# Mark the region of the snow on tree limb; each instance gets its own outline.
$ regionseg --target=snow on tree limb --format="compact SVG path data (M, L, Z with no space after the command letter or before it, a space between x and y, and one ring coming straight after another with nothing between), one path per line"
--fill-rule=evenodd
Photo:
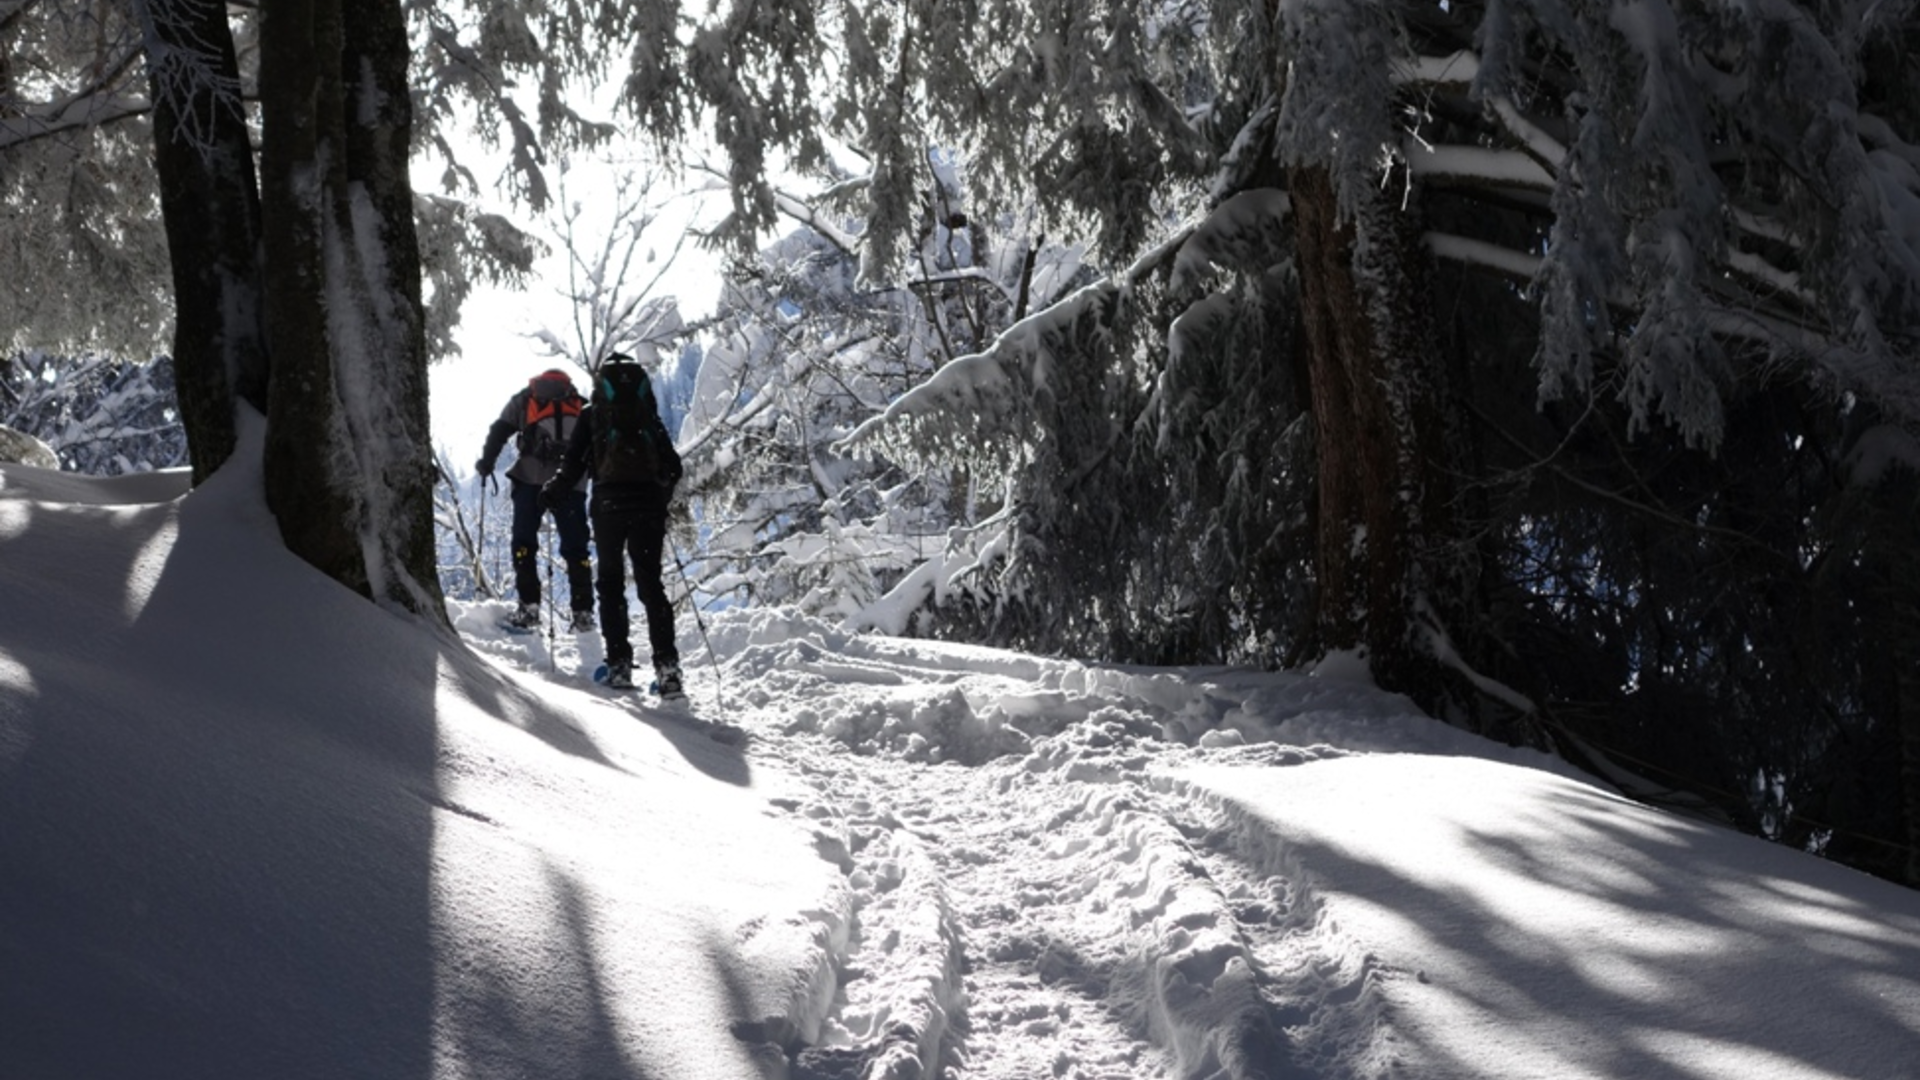
M1541 191L1552 191L1557 178L1529 155L1515 151L1463 145L1436 145L1410 138L1402 142L1402 152L1414 176L1419 180L1475 184L1490 187L1518 187Z
M1177 259L1201 223L1186 225L1117 275L1083 287L1006 328L985 351L951 360L928 380L892 402L885 411L859 424L834 445L843 452L883 435L897 451L912 458L928 451L971 451L1007 467L1023 453L1018 447L1022 415L1032 406L1033 392L1045 383L1051 341L1062 341L1079 332L1098 332L1137 281Z
M1460 50L1444 56L1420 55L1398 59L1393 63L1391 77L1394 84L1399 86L1452 84L1462 88L1469 86L1479 77L1481 69L1479 57L1470 50Z
M37 110L26 115L0 118L0 154L38 140L89 131L105 125L145 116L151 112L151 105L144 96L134 93L91 97L51 110Z
M1532 282L1542 263L1541 257L1487 241L1452 234L1430 231L1423 235L1427 246L1437 257L1498 272L1524 284Z

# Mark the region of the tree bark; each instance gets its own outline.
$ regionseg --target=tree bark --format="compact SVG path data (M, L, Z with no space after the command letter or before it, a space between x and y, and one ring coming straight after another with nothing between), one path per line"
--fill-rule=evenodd
M355 417L365 474L376 481L371 492L380 529L381 578L385 595L408 609L444 619L433 509L433 492L438 472L431 444L428 364L420 255L409 166L412 144L411 49L401 0L343 0L344 22L351 30L346 42L345 73L365 73L366 77L346 79L348 192L364 192L366 205L343 205L341 219L356 221L355 236L374 236L374 252L361 251L362 286L371 294L362 335L376 345L357 358L367 368L359 400L370 408Z
M1906 852L1904 867L1905 884L1920 889L1920 571L1913 568L1911 552L1915 549L1909 548L1908 562L1898 573L1903 577L1898 601L1902 616L1901 637L1896 645L1899 666L1898 685L1900 734L1902 751L1901 766Z
M1894 674L1895 711L1900 750L1901 811L1904 824L1905 856L1897 870L1907 885L1920 889L1920 557L1920 471L1897 466L1890 477L1883 479L1875 496L1875 549L1869 554L1885 567L1886 601L1885 643Z
M265 458L266 495L288 547L323 572L366 594L368 587L362 547L346 524L358 518L355 495L335 473L334 457L345 450L332 365L325 260L325 192L341 186L339 62L342 30L337 6L325 0L276 0L262 12L261 44L263 132L261 170L269 341L276 361L270 390Z
M363 595L445 621L434 561L426 365L417 250L406 156L411 119L404 23L395 0L277 0L262 11L262 190L267 268L267 319L274 360L266 454L267 499L289 549Z
M1325 650L1363 649L1379 684L1407 694L1431 712L1441 703L1447 681L1431 635L1455 614L1459 568L1435 565L1451 530L1449 471L1445 468L1441 373L1421 280L1423 263L1413 216L1375 196L1350 220L1343 219L1333 177L1322 167L1297 165L1288 172L1301 282L1301 316L1316 433L1318 496L1316 512L1317 631Z
M173 357L178 401L196 485L230 457L235 443L234 395L265 411L267 405L268 355L261 313L260 208L250 140L240 96L238 65L224 5L216 0L147 0L137 8L145 35L157 174L175 298Z

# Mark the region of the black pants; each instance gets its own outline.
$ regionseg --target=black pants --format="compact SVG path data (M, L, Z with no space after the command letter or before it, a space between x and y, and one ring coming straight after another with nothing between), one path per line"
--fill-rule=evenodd
M595 546L599 556L597 591L607 662L633 662L624 565L628 557L633 563L635 588L646 617L652 660L656 668L679 663L674 634L674 614L662 581L662 560L667 519L664 512L596 507L592 521Z
M586 511L586 494L577 490L568 493L552 512L560 543L559 550L567 573L572 611L591 610L593 606L592 577ZM543 598L537 562L538 534L543 512L538 501L540 486L514 481L512 485L513 519L511 534L512 560L518 597L522 603L538 605Z

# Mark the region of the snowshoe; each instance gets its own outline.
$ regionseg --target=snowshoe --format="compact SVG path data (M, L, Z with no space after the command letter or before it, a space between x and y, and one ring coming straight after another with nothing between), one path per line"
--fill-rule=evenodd
M582 609L573 611L569 627L570 631L576 634L594 631L596 625L594 613L591 609Z
M657 667L655 680L649 688L664 700L671 701L684 701L686 698L680 669L676 663Z
M633 688L631 661L612 661L598 666L593 674L593 680L612 689L629 689Z
M502 621L501 628L510 633L521 634L532 633L538 629L539 619L539 605L530 603L520 603L514 612Z

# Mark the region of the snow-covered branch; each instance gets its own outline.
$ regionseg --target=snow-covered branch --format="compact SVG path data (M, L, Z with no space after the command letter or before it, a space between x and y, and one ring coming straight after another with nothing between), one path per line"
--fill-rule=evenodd
M1173 263L1201 223L1196 221L1180 228L1117 275L1083 287L1005 328L986 350L950 361L926 381L890 404L884 412L861 423L837 442L834 448L846 451L878 436L891 427L947 416L958 426L949 433L964 442L999 443L1010 410L1018 410L1026 399L1016 389L1031 385L1033 366L1044 358L1044 341L1047 335L1061 333L1085 318L1097 319L1125 292L1146 276Z
M557 292L567 302L573 323L571 344L549 328L534 334L554 359L570 359L586 370L595 370L605 357L619 351L657 361L687 332L675 296L659 292L684 249L688 233L678 232L664 258L652 246L652 232L661 216L647 201L656 181L653 173L625 173L623 163L599 162L601 169L614 173L613 192L605 202L592 205L573 197L570 184L580 174L574 170L563 171L559 180L559 204L551 223L566 262L566 286Z
M1431 231L1424 234L1426 244L1436 257L1497 272L1513 279L1523 285L1531 282L1542 264L1542 257L1486 241L1452 234Z
M773 194L776 207L782 213L813 230L832 243L842 251L851 254L858 252L860 243L859 237L841 228L803 200L776 189Z
M104 95L68 103L51 111L37 110L26 115L0 119L0 153L46 138L90 130L148 114L151 110L151 103L140 95Z
M144 95L130 90L124 85L143 55L139 41L120 44L111 55L89 66L85 82L53 100L29 106L15 99L8 115L0 116L0 153L40 139L106 126L151 112L151 104ZM16 17L31 5L23 1L12 14Z
M1520 188L1538 191L1552 191L1556 181L1556 177L1530 155L1516 150L1500 150L1464 145L1434 145L1409 137L1402 143L1402 151L1415 178L1426 181L1493 188Z
M1516 138L1523 149L1541 165L1557 174L1564 164L1567 154L1566 147L1526 117L1505 96L1496 96L1489 101L1489 107L1505 129Z

